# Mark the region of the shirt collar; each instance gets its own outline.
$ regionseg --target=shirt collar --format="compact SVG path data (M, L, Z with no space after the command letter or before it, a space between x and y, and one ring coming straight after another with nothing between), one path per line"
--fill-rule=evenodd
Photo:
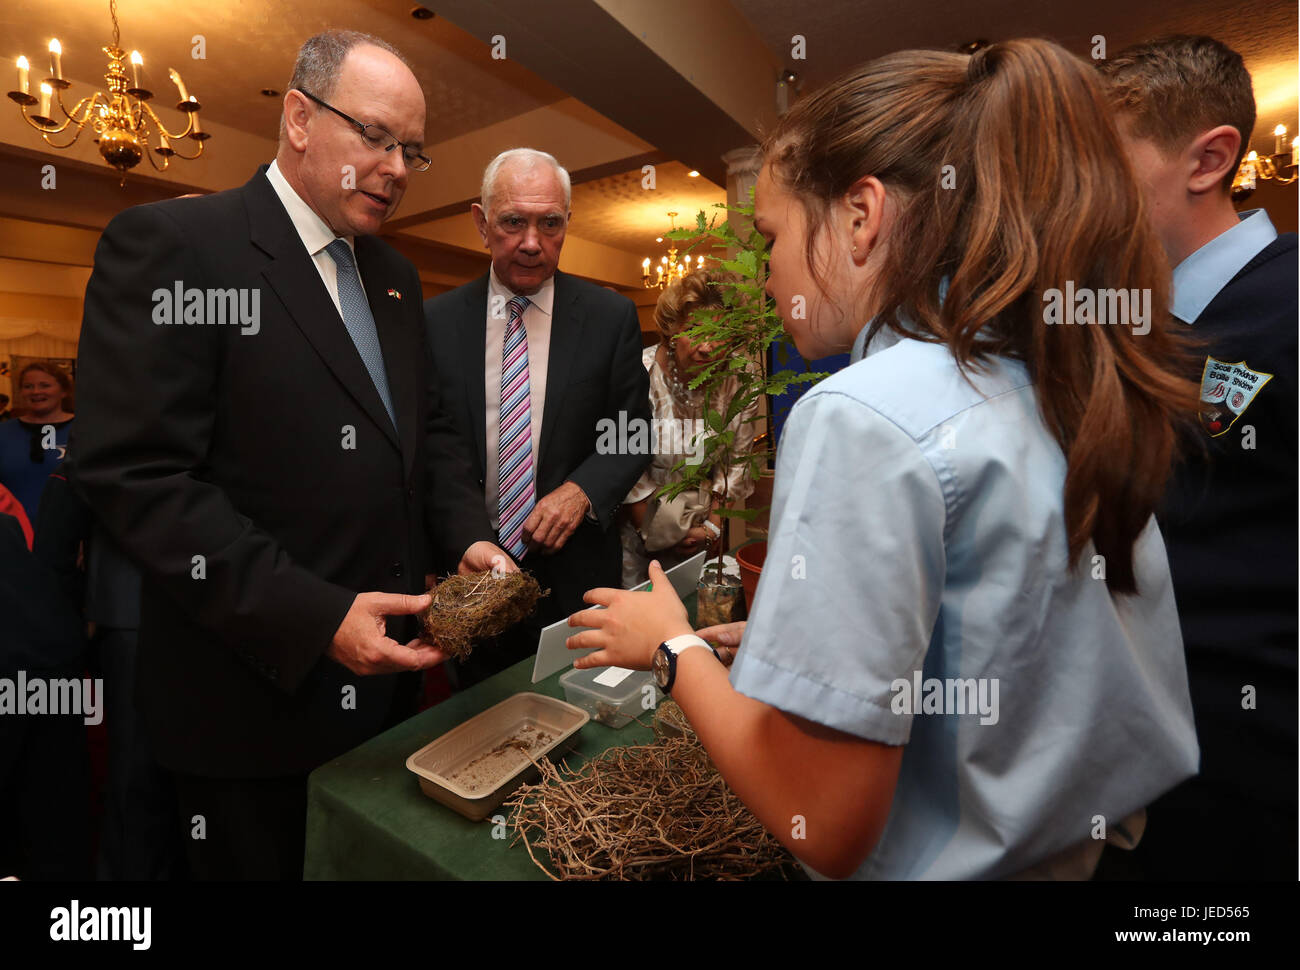
M1264 209L1256 209L1238 214L1239 223L1208 242L1183 260L1173 271L1173 315L1188 324L1194 323L1213 299L1242 268L1277 237L1277 232Z
M314 257L337 238L343 238L355 252L355 246L352 237L337 237L331 228L296 192L279 169L277 162L273 161L267 170L266 177L284 206L294 226L308 253Z
M527 297L531 304L544 313L549 318L552 313L554 294L554 275L541 285L537 292ZM503 296L507 301L518 295L500 282L496 276L494 267L489 270L489 296Z

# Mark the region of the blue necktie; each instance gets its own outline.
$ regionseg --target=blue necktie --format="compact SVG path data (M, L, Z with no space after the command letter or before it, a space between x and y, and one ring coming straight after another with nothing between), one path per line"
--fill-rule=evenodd
M362 288L352 252L346 240L339 238L328 245L325 250L335 262L338 294L344 323L396 430L397 424L388 386L382 353L373 316Z

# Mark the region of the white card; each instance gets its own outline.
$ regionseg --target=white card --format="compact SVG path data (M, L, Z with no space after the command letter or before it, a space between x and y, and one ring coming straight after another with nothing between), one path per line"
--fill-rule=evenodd
M581 627L569 627L565 618L541 630L531 683L535 683L569 666L578 658L594 652L594 648L582 650L569 650L565 644L568 637L589 628ZM702 551L695 556L668 570L666 574L679 598L684 598L695 591L706 561L707 551ZM633 591L645 591L651 586L648 581L635 587Z
M631 669L613 666L604 669L603 672L594 678L593 682L600 685L612 688L616 687L629 676L635 672Z

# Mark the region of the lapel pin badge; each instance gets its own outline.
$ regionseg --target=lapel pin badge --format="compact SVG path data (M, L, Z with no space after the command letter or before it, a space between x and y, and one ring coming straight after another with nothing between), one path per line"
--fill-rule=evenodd
M402 294L398 291L394 289L390 288L387 291L387 295L391 298L395 299L399 301L402 299Z

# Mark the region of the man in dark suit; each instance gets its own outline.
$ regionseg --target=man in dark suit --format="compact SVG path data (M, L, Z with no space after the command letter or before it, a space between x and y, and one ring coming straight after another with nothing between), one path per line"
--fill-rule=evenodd
M531 619L451 670L462 688L534 652L540 628L583 607L582 594L592 587L620 585L621 551L614 516L650 455L598 448L600 421L650 422L648 375L641 361L642 342L634 304L617 293L556 271L570 214L569 174L547 153L517 148L496 157L485 170L480 202L472 205L472 216L493 260L489 274L425 303L428 337L438 374L459 376L444 389L458 428L473 447L476 477L483 489L481 499L503 546L551 592Z
M1239 54L1210 37L1171 37L1126 49L1102 64L1118 107L1121 134L1144 187L1148 210L1173 267L1173 316L1196 342L1196 372L1201 384L1201 439L1174 473L1159 521L1167 549L1180 617L1201 754L1200 773L1150 805L1148 828L1131 859L1104 859L1101 874L1176 880L1294 879L1297 844L1296 758L1297 588L1297 237L1277 233L1264 209L1236 213L1230 191L1256 119L1251 79Z
M400 56L381 40L350 32L326 32L304 43L286 96L277 159L239 189L128 209L110 222L99 244L86 298L81 344L81 403L71 475L98 520L143 569L137 700L156 758L173 772L191 871L198 878L301 878L307 774L409 711L395 672L423 670L445 658L412 638L433 551L468 568L489 568L497 550L458 439L442 417L437 379L426 370L418 274L409 262L373 236L402 199L410 168L422 169L425 104L418 82ZM427 447L436 451L437 473L429 475Z

